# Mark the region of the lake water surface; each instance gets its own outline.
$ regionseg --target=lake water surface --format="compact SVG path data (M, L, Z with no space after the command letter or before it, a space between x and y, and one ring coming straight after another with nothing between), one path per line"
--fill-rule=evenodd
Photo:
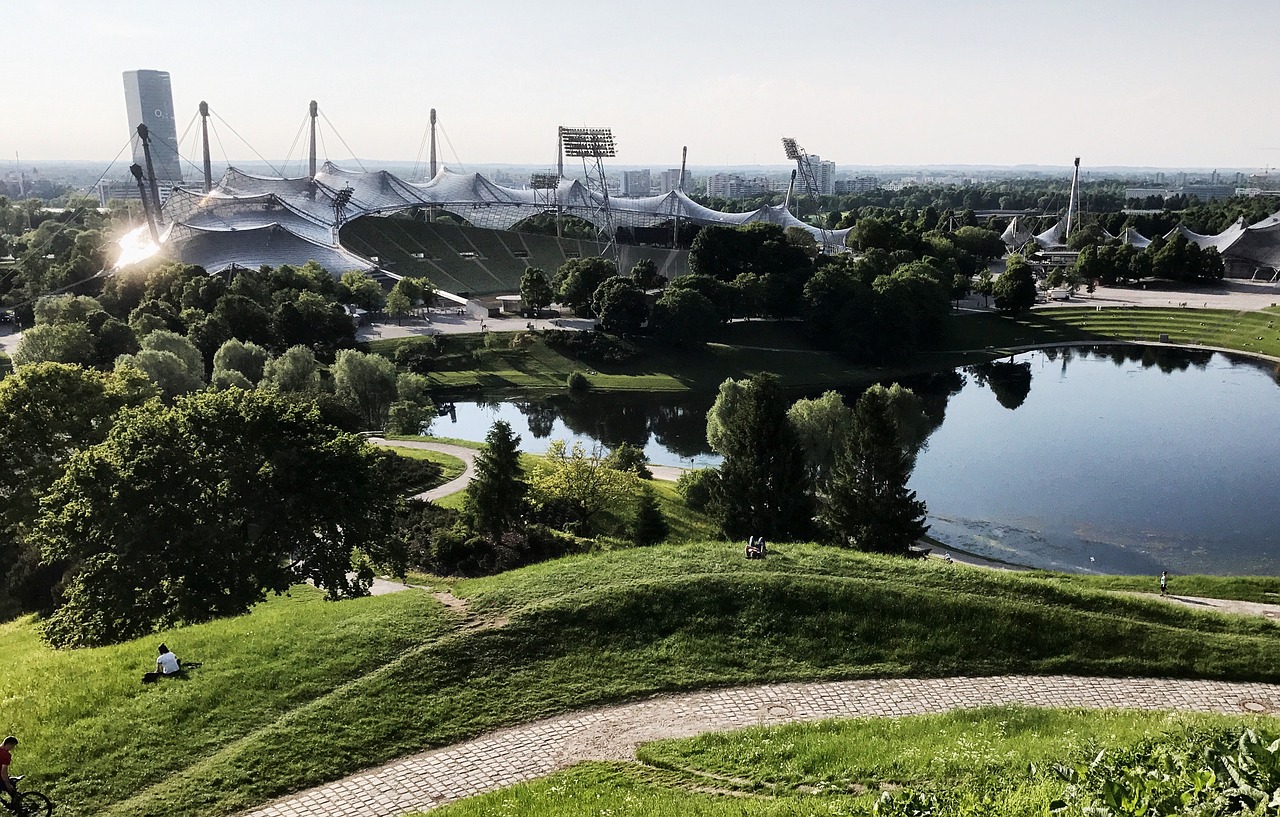
M1275 366L1208 353L1116 347L1030 352L992 366L943 373L909 383L924 399L936 427L920 455L910 485L928 505L932 535L960 550L1019 564L1064 570L1118 573L1251 573L1280 575L1280 517L1273 500L1280 471L1280 395ZM435 434L481 440L495 419L510 421L526 451L542 452L553 438L612 446L624 441L643 447L652 463L707 467L719 462L705 442L705 414L715 395L675 398L591 396L488 404L457 403L456 421L442 416L432 428Z

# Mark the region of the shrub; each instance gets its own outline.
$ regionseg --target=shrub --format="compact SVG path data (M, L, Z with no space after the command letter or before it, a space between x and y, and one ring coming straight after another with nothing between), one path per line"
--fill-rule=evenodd
M429 460L405 457L388 450L379 450L378 479L388 493L399 496L414 494L425 490L436 482L441 476L442 470L440 465Z
M566 381L567 387L572 391L585 391L591 389L591 384L587 377L580 371L575 370L568 375Z
M544 333L544 340L549 348L576 359L595 363L620 363L629 361L641 355L641 349L632 343L603 332L593 331L549 330Z
M678 478L676 486L690 509L699 512L705 512L711 503L715 488L719 480L719 472L715 469L695 469L686 471Z
M643 479L652 479L652 473L647 466L647 460L642 449L629 443L623 442L611 451L605 458L603 462L607 466L617 470L633 472Z
M398 368L411 372L424 375L437 369L436 360L440 353L440 345L435 337L425 337L403 345L396 349L394 356L394 361Z

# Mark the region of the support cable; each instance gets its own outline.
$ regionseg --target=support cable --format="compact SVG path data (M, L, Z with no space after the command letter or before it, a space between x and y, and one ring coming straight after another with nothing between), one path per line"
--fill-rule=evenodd
M320 110L319 112L329 126L334 129L336 135L344 147L350 154L353 159L363 172L368 172L359 159L347 144L336 128L328 118L324 111Z
M224 119L210 107L210 112L227 126L232 132L236 136L247 146L249 147L258 158L275 172L277 176L283 178L284 174L267 160L242 136Z

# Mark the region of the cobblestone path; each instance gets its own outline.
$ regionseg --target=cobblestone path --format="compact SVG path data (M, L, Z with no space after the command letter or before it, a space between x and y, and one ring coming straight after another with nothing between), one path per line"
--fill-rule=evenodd
M834 718L934 713L986 705L1013 704L1049 707L1117 708L1233 713L1280 712L1280 685L1186 680L1089 678L1059 676L874 680L772 685L667 696L596 710L581 712L502 730L468 742L420 754L270 803L250 817L395 817L541 777L581 761L633 759L636 746L649 741L752 726Z

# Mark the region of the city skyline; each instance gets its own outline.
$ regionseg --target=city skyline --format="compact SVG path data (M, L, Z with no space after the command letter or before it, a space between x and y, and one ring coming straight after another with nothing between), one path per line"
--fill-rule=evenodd
M688 144L691 166L785 165L778 137L788 135L840 166L913 165L1065 166L1078 154L1087 166L1258 168L1270 166L1280 155L1280 115L1255 100L1280 7L1207 11L1190 2L981 2L813 3L789 14L772 3L649 4L643 17L625 9L581 9L568 3L440 2L427 7L398 0L360 9L334 2L258 4L231 0L214 9L167 7L163 15L129 16L125 4L75 1L6 9L19 36L7 50L16 64L35 68L32 82L0 90L5 117L18 125L0 132L0 159L109 161L129 140L120 78L125 71L150 68L171 74L181 153L192 159L195 127L181 138L202 98L216 114L214 153L218 162L258 153L276 161L306 152L298 133L311 98L320 101L323 158L411 162L420 150L430 108L437 108L443 128L439 157L448 166L480 164L553 165L557 124L611 126L618 140L617 166L677 167L680 147Z

